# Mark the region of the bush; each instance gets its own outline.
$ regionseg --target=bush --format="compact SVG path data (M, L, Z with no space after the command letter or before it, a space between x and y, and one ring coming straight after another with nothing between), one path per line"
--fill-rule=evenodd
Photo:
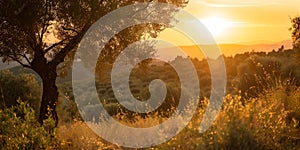
M38 122L36 118L35 112L27 103L23 102L19 99L18 102L19 104L3 110L0 109L0 144L2 148L7 149L56 149L58 145L58 141L56 140L55 127L55 121L50 118L44 120L44 124L42 127Z
M256 98L249 98L246 103L243 103L241 95L227 95L224 99L223 107L217 118L209 129L205 132L201 134L198 131L199 125L201 121L201 117L195 119L183 132L179 134L170 141L157 147L157 149L238 149L300 149L300 110L299 112L300 104L300 88L293 87L289 87L286 85L280 85L260 95ZM199 109L199 114L203 114L204 110Z
M39 110L41 94L41 88L35 75L33 74L24 74L14 75L11 71L7 70L3 70L1 71L0 72L0 108L3 108L10 107L17 104L17 99L20 98L23 100L27 100L30 106L33 107L36 112L40 111Z

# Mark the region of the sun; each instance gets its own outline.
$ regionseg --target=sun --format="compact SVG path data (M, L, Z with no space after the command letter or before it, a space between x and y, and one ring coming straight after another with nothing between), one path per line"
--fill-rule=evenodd
M229 21L223 18L215 16L211 17L209 17L202 19L199 20L206 26L206 27L213 36L220 36L224 34L225 34L226 29L227 29L232 26L232 23Z

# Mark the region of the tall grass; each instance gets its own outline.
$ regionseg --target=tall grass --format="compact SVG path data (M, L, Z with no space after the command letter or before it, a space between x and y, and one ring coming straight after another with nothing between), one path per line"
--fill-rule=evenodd
M277 84L276 86L265 91L257 97L248 99L244 102L240 94L233 95L229 94L224 98L224 103L221 111L211 127L205 133L199 134L198 130L205 108L209 100L203 101L195 116L185 129L180 133L169 141L165 143L148 149L296 149L300 149L300 88L295 87L288 84ZM1 123L0 138L1 149L127 149L105 141L95 134L84 122L77 120L67 123L62 124L56 129L53 128L53 121L48 120L44 126L40 126L37 122L33 111L27 104L21 103L17 106L10 109L0 110L0 119ZM138 115L132 116L134 121L120 120L127 125L135 127L147 127L159 124L166 119L157 114L145 118ZM118 114L118 119L127 114Z
M197 126L189 126L186 131L167 143L157 147L157 149L169 149L179 147L185 149L300 149L300 127L299 123L300 119L300 88L294 88L287 90L287 86L279 86L256 98L250 98L246 104L242 104L241 96L237 95L227 95L224 99L223 109L219 114L213 125L205 133L201 134L197 133ZM193 123L199 124L201 120L200 118Z
M201 117L205 109L205 105L197 110L197 113L190 124L179 134L166 143L149 149L300 149L300 89L286 84L278 84L277 86L266 91L255 98L249 98L246 103L242 102L242 98L239 94L235 95L227 95L224 99L223 107L217 118L209 129L205 133L199 134L198 129L201 121ZM65 125L58 128L58 136L65 144L65 148L76 149L126 149L121 147L114 145L104 141L90 130L84 122L76 121L72 124ZM135 127L144 127L156 125L158 124L161 116L151 116L148 118L144 118L136 115L134 121L135 122L126 122Z

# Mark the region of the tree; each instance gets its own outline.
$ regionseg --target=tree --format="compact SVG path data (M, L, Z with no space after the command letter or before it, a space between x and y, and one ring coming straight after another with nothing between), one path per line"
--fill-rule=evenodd
M291 19L292 27L291 26L290 30L292 34L293 46L293 48L295 51L298 63L300 64L300 16L297 16Z
M43 85L42 98L39 117L39 121L41 125L46 118L49 110L57 125L58 119L56 111L58 92L55 82L58 75L58 69L61 64L65 62L63 66L68 66L72 61L65 60L73 60L73 55L80 41L90 26L98 19L108 13L120 7L138 2L150 2L153 0L77 0L79 1L67 0L62 1L58 0L1 0L0 5L0 55L3 59L3 62L10 61L15 61L19 63L24 67L32 69L41 77ZM120 42L114 45L126 45L131 42L143 38L147 33L154 38L164 27L161 25L145 24L129 28L116 35L111 41L112 42L121 40L125 38L127 39L124 43ZM159 2L171 3L177 6L186 6L187 0L159 0ZM108 46L106 48L108 53L114 53L114 49Z

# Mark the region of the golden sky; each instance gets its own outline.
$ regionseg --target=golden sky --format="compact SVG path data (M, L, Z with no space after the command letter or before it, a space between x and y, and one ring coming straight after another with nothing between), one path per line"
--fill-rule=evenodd
M250 44L265 44L278 42L291 39L289 29L291 25L290 18L300 15L300 0L190 0L189 5L183 10L187 11L199 19L208 29L211 32L217 43L227 43ZM195 44L181 34L171 29L167 29L158 37L176 45L192 45ZM177 18L179 21L185 18ZM189 26L193 26L192 22Z

